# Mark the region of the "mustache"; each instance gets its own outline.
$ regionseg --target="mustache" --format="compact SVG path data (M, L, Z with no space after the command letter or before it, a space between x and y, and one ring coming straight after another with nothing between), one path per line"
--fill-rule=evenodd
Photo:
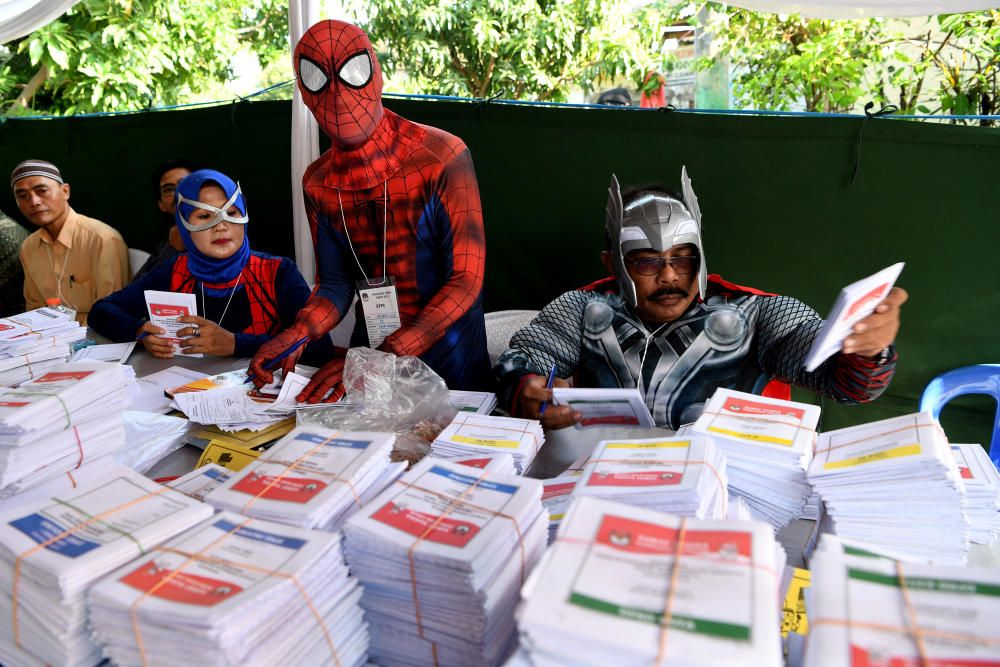
M664 297L676 295L682 298L686 298L689 296L689 292L679 287L672 286L670 287L663 288L654 292L647 297L650 300L655 300Z

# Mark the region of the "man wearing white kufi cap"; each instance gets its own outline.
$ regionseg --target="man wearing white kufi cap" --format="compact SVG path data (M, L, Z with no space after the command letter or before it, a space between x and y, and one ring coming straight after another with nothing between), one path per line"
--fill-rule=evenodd
M545 382L553 366L556 378L574 378L575 387L639 388L657 426L674 429L697 418L717 387L788 398L788 385L799 385L848 404L871 401L883 393L894 373L896 354L892 344L899 327L899 311L907 292L895 287L872 315L860 321L840 352L809 373L804 368L805 357L824 322L815 311L798 300L736 285L708 272L699 205L686 172L682 170L682 196L661 185L621 190L615 176L611 177L605 224L606 249L601 258L611 277L554 299L529 325L515 334L494 368L500 384L499 403L517 416L540 419L547 429L573 425L582 416L565 406L541 407L553 397ZM554 386L566 386L566 379L557 379Z

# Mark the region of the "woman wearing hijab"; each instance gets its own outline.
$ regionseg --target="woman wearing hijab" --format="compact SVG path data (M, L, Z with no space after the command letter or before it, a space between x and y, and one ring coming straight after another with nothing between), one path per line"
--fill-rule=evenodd
M190 326L177 331L180 337L191 337L182 342L184 352L224 356L252 357L263 343L292 324L311 292L292 261L251 250L246 232L248 218L245 198L236 183L218 171L202 169L188 175L177 185L175 221L186 252L166 261L125 288L98 301L91 310L88 323L91 328L115 342L140 340L150 354L161 359L173 357L173 344L160 336L164 331L147 320L146 290L195 293L200 316L186 316L179 319ZM333 356L333 348L327 336L307 346L310 361L322 363Z

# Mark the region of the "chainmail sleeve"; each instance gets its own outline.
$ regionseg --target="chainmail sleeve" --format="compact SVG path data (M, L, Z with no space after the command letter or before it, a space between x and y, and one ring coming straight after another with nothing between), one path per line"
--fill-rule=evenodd
M565 378L574 374L579 361L583 331L583 315L587 304L591 299L600 297L591 292L574 291L563 294L550 303L526 326L512 336L509 349L501 354L494 369L499 383L498 402L502 408L516 414L516 409L512 410L519 394L522 381L528 375L547 375L554 363L557 377Z
M835 354L812 372L806 372L803 365L815 338L824 322L812 308L791 297L778 296L760 298L755 321L758 361L764 373L777 380L812 390L844 404L856 404L874 400L885 391L894 373L895 365L895 352L888 364L882 365L855 355Z

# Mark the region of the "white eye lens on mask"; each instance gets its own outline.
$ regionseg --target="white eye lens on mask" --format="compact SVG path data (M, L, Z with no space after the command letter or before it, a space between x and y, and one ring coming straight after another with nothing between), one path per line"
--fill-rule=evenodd
M338 71L338 75L341 80L348 85L355 88L360 88L366 85L371 79L373 70L371 59L366 50L357 53L346 60Z
M305 57L300 57L299 62L299 78L305 88L312 93L316 93L325 88L329 81L329 78L317 64Z
M245 214L238 216L230 216L227 211L242 193L239 185L237 183L237 189L222 208L216 207L199 201L186 198L178 192L177 197L177 202L179 217L182 224L189 232L203 231L211 228L223 221L234 224L246 225L249 217ZM190 223L185 215L181 212L180 205L185 203L197 208L214 213L212 219L205 223L199 224Z

